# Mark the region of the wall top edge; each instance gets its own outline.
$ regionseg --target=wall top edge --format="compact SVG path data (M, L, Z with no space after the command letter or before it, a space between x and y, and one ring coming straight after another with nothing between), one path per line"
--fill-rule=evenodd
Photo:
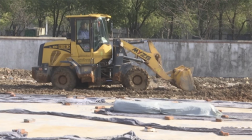
M189 43L240 43L238 44L243 43L252 43L252 39L251 41L249 40L197 40L187 39L189 40L181 39L157 39L139 38L120 38L120 39L128 41L136 41L147 40L151 40L153 42L172 42ZM5 36L0 36L0 40L64 40L67 38L63 37L23 37ZM114 40L112 39L114 38L109 38L110 41Z

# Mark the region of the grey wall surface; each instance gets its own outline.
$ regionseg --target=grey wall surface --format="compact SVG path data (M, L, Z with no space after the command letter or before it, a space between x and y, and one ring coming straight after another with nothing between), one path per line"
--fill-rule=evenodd
M155 46L162 56L163 66L166 72L174 68L182 65L189 67L194 67L193 75L199 77L252 77L252 42L248 41L211 41L189 40L184 41L182 40L152 40ZM50 41L61 40L65 38L29 37L0 37L0 67L5 67L13 69L24 69L31 70L31 66L32 67L37 65L38 52L40 44ZM135 44L135 46L149 52L148 44L147 42L142 44ZM142 64L140 66L146 69L151 76L155 74L146 66ZM128 54L132 57L134 55Z
M40 44L50 41L56 41L54 40L65 39L63 38L56 38L58 39L53 38L49 38L43 37L44 38L22 37L0 37L0 67L5 67L13 69L22 69L31 70L32 67L37 65L39 48Z
M153 44L154 44L162 56L163 66L166 71L172 70L174 68L180 66L178 65L183 65L189 67L194 67L193 75L199 77L252 77L252 42L239 42L211 41L205 42L207 41L171 41L167 42L167 41L163 42L154 40ZM148 45L147 43L143 45L135 45L140 48L144 48L145 52L149 49L145 47Z

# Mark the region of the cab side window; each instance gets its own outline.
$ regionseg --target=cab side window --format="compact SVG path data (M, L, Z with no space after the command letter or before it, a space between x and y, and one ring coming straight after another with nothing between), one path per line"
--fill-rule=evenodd
M100 30L99 32L98 22L96 19L94 22L94 29L93 27L94 33L94 51L98 50L100 45L99 40L100 36L100 32L99 34Z
M91 51L90 42L90 37L89 39L90 34L89 30L90 28L89 24L89 20L85 20L81 19L82 20L77 20L77 45L78 43L85 52L89 52Z
M93 25L93 31L94 35L93 33L94 43L93 41L94 47L94 51L96 51L104 44L109 44L109 40L108 36L107 25L106 19L102 18L96 18L98 19L94 20Z

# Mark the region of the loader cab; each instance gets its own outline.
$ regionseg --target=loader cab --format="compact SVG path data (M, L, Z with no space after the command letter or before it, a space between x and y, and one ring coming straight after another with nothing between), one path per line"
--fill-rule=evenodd
M112 54L112 47L110 44L109 39L108 28L107 23L110 18L110 16L109 15L97 14L91 14L87 15L75 15L67 16L68 19L70 23L71 29L71 34L68 34L67 38L70 39L72 43L71 48L72 57L76 59L75 60L81 64L94 64L98 63L103 60L110 59Z

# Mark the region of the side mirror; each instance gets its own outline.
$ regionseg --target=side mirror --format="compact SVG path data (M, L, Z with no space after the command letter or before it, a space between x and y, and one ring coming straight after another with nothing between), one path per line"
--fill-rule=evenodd
M71 39L71 33L67 33L66 37L67 39Z

